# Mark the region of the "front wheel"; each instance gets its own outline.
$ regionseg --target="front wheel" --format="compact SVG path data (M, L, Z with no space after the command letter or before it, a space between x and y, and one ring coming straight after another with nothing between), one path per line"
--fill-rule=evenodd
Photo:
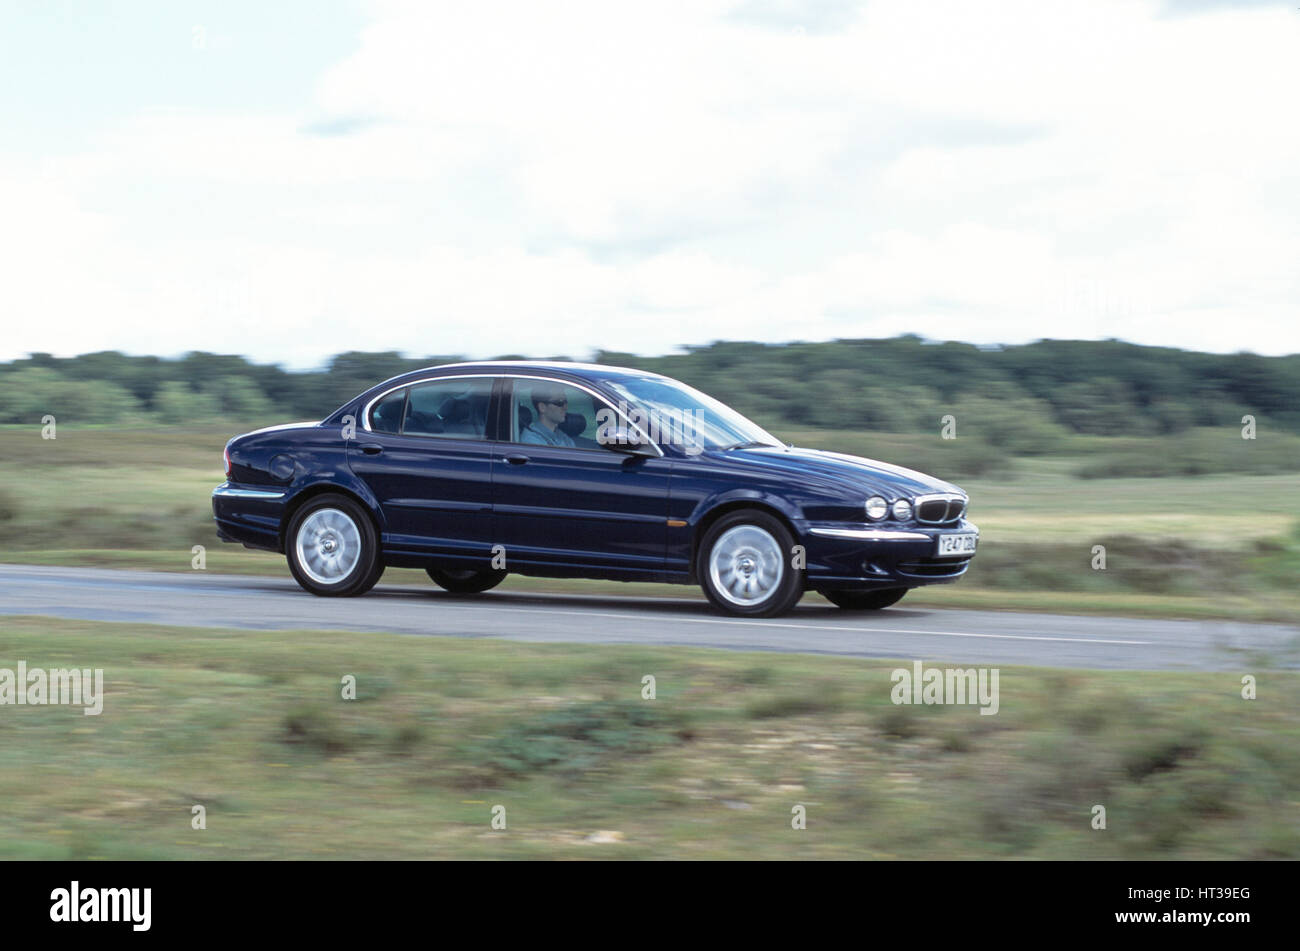
M455 593L481 593L499 585L508 573L502 569L447 569L430 566L426 568L426 572L433 581L445 590Z
M802 596L804 579L801 572L793 566L794 539L782 522L767 513L749 510L726 514L710 527L700 544L697 571L703 591L714 606L728 614L751 617L771 617L788 613Z
M820 591L819 593L841 609L850 610L877 610L886 608L898 602L907 592L909 588L897 588L880 590L834 590Z
M383 574L384 566L380 558L377 531L367 512L351 499L343 495L327 494L310 499L293 515L285 535L286 556L292 574L302 588L317 596L357 596L369 591Z

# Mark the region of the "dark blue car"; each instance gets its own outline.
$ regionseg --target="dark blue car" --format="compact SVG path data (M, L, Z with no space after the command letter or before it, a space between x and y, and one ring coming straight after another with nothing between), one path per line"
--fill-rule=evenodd
M387 566L422 568L445 590L466 593L487 591L510 573L700 584L712 604L731 615L774 616L790 610L810 587L844 609L879 609L894 604L912 587L954 581L965 572L975 551L979 530L965 519L968 497L958 487L914 471L854 456L787 446L727 406L671 378L636 370L583 364L503 361L446 365L397 376L352 399L323 421L273 427L235 437L226 446L226 481L213 491L213 511L221 539L284 553L297 583L317 596L359 595L371 589Z

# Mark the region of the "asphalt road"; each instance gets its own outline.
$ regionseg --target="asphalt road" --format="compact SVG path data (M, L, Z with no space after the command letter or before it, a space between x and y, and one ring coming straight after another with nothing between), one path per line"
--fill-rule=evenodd
M612 643L685 646L958 662L970 665L1016 664L1109 669L1252 670L1267 663L1297 668L1300 630L1287 625L1214 621L1162 620L907 607L907 602L881 612L853 615L809 599L787 617L744 621L714 614L702 600L639 597L633 584L625 596L551 595L497 591L475 596L455 596L429 586L381 584L362 598L324 599L305 594L286 573L284 578L106 569L0 565L0 615L39 615L127 623L257 629L337 629L417 635L500 638L531 642Z

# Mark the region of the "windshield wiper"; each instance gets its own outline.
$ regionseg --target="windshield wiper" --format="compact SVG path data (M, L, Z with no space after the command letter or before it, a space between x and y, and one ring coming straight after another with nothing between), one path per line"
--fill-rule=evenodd
M760 441L752 441L748 442L744 442L722 447L722 451L759 447L770 447L772 444Z

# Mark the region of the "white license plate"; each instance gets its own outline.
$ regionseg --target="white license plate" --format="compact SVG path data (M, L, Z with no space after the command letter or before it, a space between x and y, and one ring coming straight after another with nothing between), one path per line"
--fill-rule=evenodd
M969 555L975 552L979 534L973 533L939 535L938 540L937 557Z

